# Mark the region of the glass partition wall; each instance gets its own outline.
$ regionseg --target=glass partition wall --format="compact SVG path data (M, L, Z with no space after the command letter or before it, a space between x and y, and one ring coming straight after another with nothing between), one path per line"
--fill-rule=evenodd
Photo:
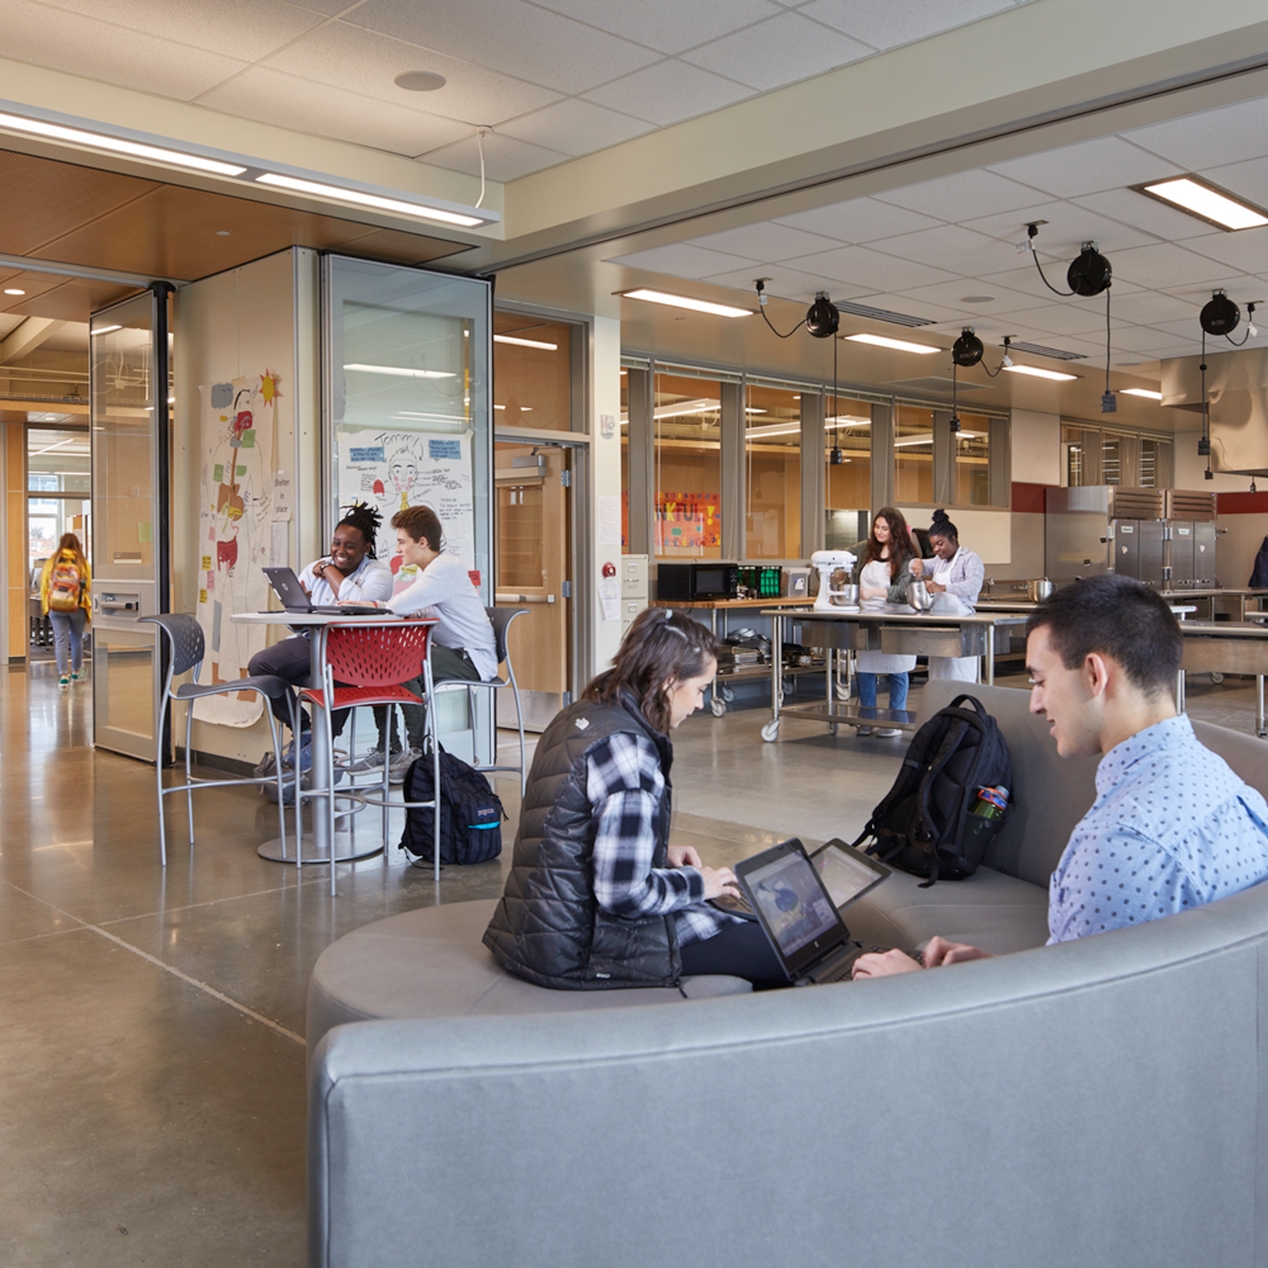
M801 415L800 394L785 389L750 384L747 388L745 410L745 455L746 511L745 557L752 560L797 558L801 553Z
M655 456L655 554L667 558L721 558L721 389L718 381L659 372L655 375L653 411Z
M492 444L490 418L491 292L487 282L330 255L322 261L323 309L324 403L327 410L323 539L327 541L341 507L359 499L381 510L384 520L376 543L379 557L389 561L401 589L414 579L396 552L392 515L410 505L428 505L438 514L443 530L442 549L463 561L487 605L492 603ZM465 694L443 696L440 723L447 747L469 760L473 752L483 761L491 760L493 732L485 693L479 693L480 715L465 718Z

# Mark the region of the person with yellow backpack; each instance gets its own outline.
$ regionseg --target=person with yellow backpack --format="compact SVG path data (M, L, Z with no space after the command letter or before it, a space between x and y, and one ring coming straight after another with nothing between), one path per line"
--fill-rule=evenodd
M68 532L62 535L57 549L43 565L40 582L41 611L48 616L53 629L55 653L59 674L59 688L65 689L82 678L82 642L84 632L91 619L91 571L75 533Z

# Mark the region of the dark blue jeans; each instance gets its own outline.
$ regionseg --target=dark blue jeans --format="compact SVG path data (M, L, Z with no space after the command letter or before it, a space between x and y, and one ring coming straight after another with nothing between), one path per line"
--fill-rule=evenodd
M907 701L909 681L908 672L887 675L889 696L888 707L892 710L905 710ZM867 708L875 708L877 703L877 687L879 675L860 672L857 676L859 690L860 706Z

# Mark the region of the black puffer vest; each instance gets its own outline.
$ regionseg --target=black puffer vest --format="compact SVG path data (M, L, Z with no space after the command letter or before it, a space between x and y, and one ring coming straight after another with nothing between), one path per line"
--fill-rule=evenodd
M648 725L631 698L623 706L579 702L558 715L543 734L534 756L505 892L483 939L505 969L542 986L567 989L661 986L677 984L682 969L673 915L629 919L612 915L599 908L592 885L593 812L587 796L587 756L602 740L620 731L640 735L657 745L666 786L656 815L654 868L666 865L671 807L669 771L672 760L671 742Z

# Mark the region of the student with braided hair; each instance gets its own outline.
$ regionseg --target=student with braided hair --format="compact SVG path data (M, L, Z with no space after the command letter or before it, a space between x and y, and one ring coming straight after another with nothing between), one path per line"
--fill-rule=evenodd
M308 565L298 578L314 605L331 605L341 601L367 603L390 599L394 582L389 568L375 557L375 538L382 519L380 511L358 501L345 508L332 537L329 554ZM310 685L310 639L305 632L275 643L250 658L248 673L278 675L297 688ZM285 724L290 725L290 699L281 696L271 701L274 715ZM308 750L308 726L304 718L300 768L307 769L312 762ZM339 735L347 718L347 710L340 710L332 715L332 734ZM283 758L283 765L293 764L294 741Z

